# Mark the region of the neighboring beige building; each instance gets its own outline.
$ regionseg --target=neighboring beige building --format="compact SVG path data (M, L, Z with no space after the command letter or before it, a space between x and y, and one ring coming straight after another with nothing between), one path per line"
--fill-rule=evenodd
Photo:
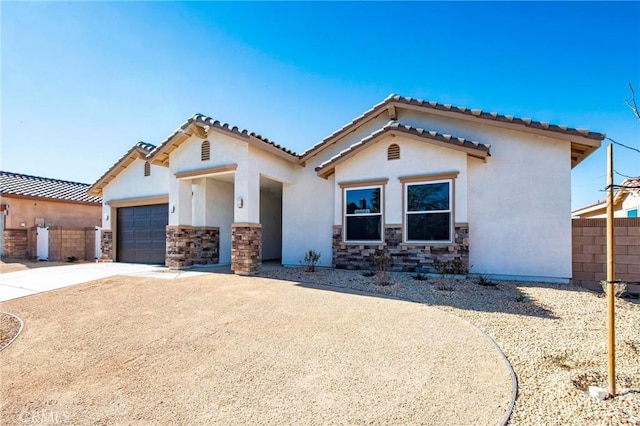
M33 257L35 252L35 238L31 234L36 227L58 227L70 229L92 228L101 224L101 198L87 195L87 184L1 171L0 172L0 255L14 257Z
M614 196L614 217L619 218L629 217L634 218L639 217L638 213L640 209L640 177L634 177L624 180L620 185L620 189L617 190ZM572 211L572 217L577 218L606 218L606 200L601 200L594 203L579 208Z

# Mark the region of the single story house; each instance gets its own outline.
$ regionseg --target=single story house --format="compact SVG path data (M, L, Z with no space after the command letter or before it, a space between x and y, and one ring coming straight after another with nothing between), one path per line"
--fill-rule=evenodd
M640 207L640 177L632 177L624 180L619 186L614 195L614 217L619 218L637 218ZM576 218L606 218L606 210L607 200L600 200L591 204L579 208L572 211L572 216Z
M0 254L3 256L21 258L34 257L36 253L36 240L35 235L37 227L55 227L68 230L73 229L84 235L84 228L94 228L101 225L101 197L87 195L88 184L10 172L0 170ZM72 253L78 258L84 258L85 246L70 234L68 240L65 235L60 241L61 245L69 246L69 250L58 251L61 259L67 258L63 254ZM88 260L95 260L93 254ZM55 255L56 250L50 252ZM77 250L72 246L77 245Z
M115 261L164 263L177 269L199 264L229 264L238 275L257 272L263 260L277 260L285 265L299 265L307 250L321 252L320 266L343 268L367 268L370 255L383 248L392 256L394 270L434 272L437 262L454 261L472 273L515 279L567 282L572 275L571 218L571 169L598 148L605 135L578 128L395 95L391 95L299 155L258 134L238 128L200 114L191 117L157 146L138 142L90 187L89 194L103 197L102 228L102 257Z

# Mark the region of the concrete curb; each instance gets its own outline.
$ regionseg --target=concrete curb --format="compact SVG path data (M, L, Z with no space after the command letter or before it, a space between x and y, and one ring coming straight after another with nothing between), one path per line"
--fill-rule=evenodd
M24 327L24 321L20 318L13 314L6 312L0 311L0 314L4 314L10 316L11 316L17 319L20 325L20 326L16 335L11 338L8 343L7 343L2 347L0 347L0 352L2 351L11 345L17 338L21 333Z

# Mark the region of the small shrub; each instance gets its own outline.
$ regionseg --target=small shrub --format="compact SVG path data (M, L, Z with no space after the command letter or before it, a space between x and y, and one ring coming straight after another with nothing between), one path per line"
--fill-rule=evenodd
M71 257L67 257L67 262L69 263L73 263L78 261L78 258L74 256L69 256Z
M315 267L321 256L321 253L314 250L309 250L309 251L305 253L304 259L304 263L306 266L306 270L309 272L315 272Z
M519 303L525 303L529 302L529 299L527 295L523 293L520 293L516 298L516 302Z
M376 270L376 274L378 285L388 285L390 282L388 269L392 264L393 260L391 256L384 250L376 250L376 252L369 256L369 260Z
M617 281L612 283L613 287L614 295L614 297L621 298L626 292L627 288L627 284L628 283L624 282ZM604 296L608 295L607 294L607 287L608 285L606 280L602 280L603 281L600 281L601 288L602 286Z
M420 273L416 273L416 274L412 276L412 278L419 281L423 281L428 279L428 277L426 274Z
M573 351L569 350L564 351L559 353L551 354L544 355L543 358L545 361L556 366L566 370L570 370L574 368Z
M489 278L486 277L481 275L478 280L478 285L488 287L493 287L497 286L497 283L492 282Z
M372 277L376 275L376 272L371 270L365 270L367 271L363 271L362 274L365 277Z

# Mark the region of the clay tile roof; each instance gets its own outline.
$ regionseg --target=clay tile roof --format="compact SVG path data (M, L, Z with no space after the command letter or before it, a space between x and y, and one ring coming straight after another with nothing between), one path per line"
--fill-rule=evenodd
M400 106L430 110L444 111L451 114L460 114L466 116L507 123L515 124L530 128L577 136L600 141L606 137L605 133L592 132L588 129L582 128L574 128L563 125L559 125L533 120L529 118L519 118L512 115L506 115L493 112L486 112L480 109L471 109L461 106L454 106L450 104L442 104L435 101L427 101L410 97L405 97L395 94L390 94L387 98L351 121L299 155L303 158L313 154L329 143L347 133L355 126L377 116L389 107ZM577 158L575 163L579 162Z
M548 130L563 133L582 136L593 139L600 140L604 139L606 135L604 133L592 132L588 129L580 128L573 128L563 125L552 124L548 122L531 120L531 118L520 118L509 115L500 114L495 112L486 112L480 109L474 109L470 110L465 107L459 107L448 104L441 104L437 102L426 102L422 100L393 94L386 98L402 104L422 106L438 110L454 111L462 114L471 115L486 119L505 122L510 122L525 125L529 127Z
M101 192L103 187L107 185L117 174L119 168L123 168L127 166L137 158L144 158L157 147L152 144L141 141L135 144L119 159L92 185L88 189L89 193L97 197Z
M621 182L620 186L619 187L619 191L625 191L633 193L640 195L640 176L636 177L632 177L628 178Z
M102 201L100 197L89 196L87 192L89 184L61 180L9 172L4 171L0 171L0 194L5 195L16 195L78 202L99 203Z
M149 153L148 157L151 161L158 155L168 148L170 148L170 142L180 135L185 133L192 124L196 124L204 128L209 127L225 133L229 133L230 135L248 140L252 138L283 152L291 156L296 160L299 156L293 151L272 141L265 137L257 133L246 130L220 121L205 115L197 113L192 116Z
M320 175L325 177L329 175L336 164L350 157L369 143L376 140L388 133L402 133L426 140L435 142L439 144L464 151L471 155L481 158L485 158L491 156L490 151L490 145L481 143L463 138L414 127L397 122L399 121L391 120L384 126L322 163L315 169Z

